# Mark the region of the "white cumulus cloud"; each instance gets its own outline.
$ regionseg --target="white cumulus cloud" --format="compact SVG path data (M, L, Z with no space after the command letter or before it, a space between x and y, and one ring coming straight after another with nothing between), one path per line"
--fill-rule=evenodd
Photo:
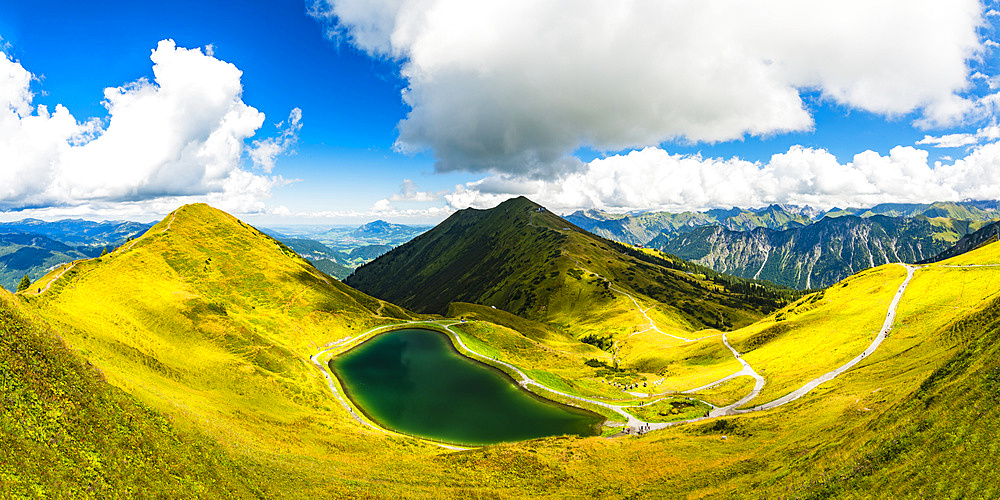
M243 213L262 211L273 187L286 183L279 177L258 175L242 168L244 155L249 154L269 173L275 156L286 149L300 125L295 111L284 133L274 143L258 141L252 150L245 144L263 124L264 115L242 101L241 73L235 66L194 49L178 48L172 40L162 40L151 54L153 81L144 79L104 91L104 104L108 111L106 122L95 119L78 121L60 104L52 112L45 106L32 107L31 72L0 52L0 209L14 210L46 206L62 207L89 206L98 211L112 203L144 204L152 210L159 210L156 200L175 202L193 201L192 197L215 203L221 208Z
M269 173L273 170L277 156L287 154L298 138L298 132L302 126L301 120L302 116L301 108L294 108L291 112L287 121L276 124L281 132L279 136L265 139L254 140L249 152L254 165Z
M348 216L353 217L369 215L374 215L387 217L428 218L433 218L449 214L455 210L448 207L433 207L400 209L392 203L397 202L431 202L440 200L443 193L436 193L420 191L416 183L409 179L404 179L398 193L387 198L376 201L368 212L353 211L349 212L340 212L341 216Z
M827 209L837 206L870 206L887 202L924 203L937 200L1000 199L1000 143L993 142L976 147L968 156L949 163L929 164L927 151L907 146L896 146L886 156L870 150L860 153L846 164L825 150L795 146L762 164L735 158L726 159L674 154L655 147L592 161L583 169L557 180L542 180L514 174L497 174L460 186L444 197L451 208L489 208L512 196L524 195L555 210L566 211L589 208L599 208L613 211L646 210L680 211L738 207L759 207L775 203L801 205Z
M994 125L981 128L974 133L963 133L949 134L941 136L933 136L927 135L922 139L915 143L919 145L932 145L937 148L954 148L977 144L984 142L993 141L1000 139L1000 126Z
M399 126L398 148L405 151L433 150L440 170L489 170L538 176L581 169L583 165L567 156L581 145L608 151L659 144L669 140L714 142L810 129L814 123L800 92L817 91L826 99L851 108L892 116L918 111L922 127L954 122L976 106L961 94L970 87L970 62L985 51L977 29L984 24L984 8L978 0L838 0L644 0L621 2L594 0L483 0L317 0L313 14L327 23L330 33L375 56L399 60L408 85L402 97L412 109Z
M388 201L396 202L403 201L426 202L435 201L440 199L440 195L430 192L420 191L415 183L409 179L404 179L400 188L400 192L390 197Z

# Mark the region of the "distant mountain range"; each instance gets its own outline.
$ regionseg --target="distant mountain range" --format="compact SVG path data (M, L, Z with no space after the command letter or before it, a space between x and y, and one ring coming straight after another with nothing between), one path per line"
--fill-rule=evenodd
M352 248L348 251L344 250L335 250L318 241L304 238L293 238L278 234L274 236L297 253L308 260L320 270L339 279L343 279L352 273L357 266L364 264L391 250L394 246L377 244L360 246Z
M410 237L426 230L426 228L390 223L383 220L376 220L365 224L350 233L351 236L362 238L387 238Z
M276 235L277 238L301 256L309 261L318 269L331 276L342 279L349 275L353 270L355 266L349 266L343 253L334 250L315 240L303 238L293 238L280 235Z
M356 248L371 245L382 245L397 246L406 242L428 230L431 226L414 226L390 223L383 220L378 220L356 227L333 227L320 234L312 234L307 236L319 241L336 250L348 252Z
M698 227L715 225L734 231L745 231L760 227L772 229L791 229L811 224L822 219L850 215L866 218L872 216L946 218L974 221L986 221L1000 218L1000 201L968 201L964 202L939 202L927 204L882 204L869 208L834 209L823 211L812 208L788 205L772 205L757 209L714 209L701 212L645 212L625 214L611 213L599 210L581 210L565 216L566 220L597 235L630 245L644 245L665 232L667 238L688 232Z
M758 227L777 228L795 227L810 224L812 220L807 214L809 209L799 209L772 205L765 208L756 210L734 208L730 210L715 209L702 212L684 212L680 213L658 212L649 212L634 214L617 214L596 210L577 211L565 217L567 221L600 236L630 245L643 245L664 232L684 233L697 227L716 225L734 230L746 230Z
M345 278L357 267L372 260L399 245L408 241L427 230L427 226L413 226L389 223L383 220L378 220L356 227L336 227L310 231L301 228L279 227L263 231L278 239L309 260L319 269L339 279Z
M97 257L106 249L113 249L126 241L145 232L152 224L124 221L93 222L80 219L72 219L50 222L33 219L26 219L16 222L0 223L0 285L9 290L15 290L22 277L26 275L33 281L45 274L47 270L60 264L78 259Z
M983 201L945 202L938 202L927 204L880 204L870 208L832 209L823 214L824 217L833 217L845 215L854 215L862 217L869 217L875 215L883 215L893 217L911 217L922 216L932 218L946 218L981 221L1000 218L1000 201L987 200Z
M814 224L785 230L777 230L761 227L746 231L735 231L719 226L705 226L669 238L664 234L649 242L649 246L708 266L718 271L748 278L762 279L799 289L823 288L864 269L892 262L914 262L936 255L950 247L959 236L950 225L937 224L925 217L906 218L877 215L865 218L850 215L824 218Z
M51 222L28 218L15 222L0 223L0 234L33 234L45 236L51 239L73 246L85 245L96 246L103 246L121 243L130 237L134 237L143 233L151 227L154 223L143 223L131 221L108 221L98 222L79 219L67 219Z
M760 209L709 210L704 212L617 214L595 211L578 211L566 218L595 233L623 243L653 248L705 265L717 271L742 277L766 280L782 285L800 289L825 287L863 269L889 262L914 262L930 258L948 249L961 238L987 225L990 220L1000 218L1000 201L971 201L922 204L881 204L870 208L838 209L822 212L806 207L773 205Z

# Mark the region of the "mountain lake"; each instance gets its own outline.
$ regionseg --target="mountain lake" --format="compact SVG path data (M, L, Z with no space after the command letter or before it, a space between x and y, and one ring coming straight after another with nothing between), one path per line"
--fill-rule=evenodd
M403 433L454 444L481 445L559 435L593 436L598 434L604 418L597 414L544 399L521 388L503 372L461 355L444 333L422 329L404 329L381 334L332 359L329 365L350 398L367 416L384 427Z

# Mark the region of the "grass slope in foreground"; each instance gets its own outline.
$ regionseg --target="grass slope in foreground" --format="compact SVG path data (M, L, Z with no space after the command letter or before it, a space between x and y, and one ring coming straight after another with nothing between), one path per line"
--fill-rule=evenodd
M270 491L266 483L279 480L280 468L266 467L231 456L223 446L197 432L179 429L166 417L153 411L119 389L107 384L96 370L69 351L45 322L19 304L9 292L0 289L0 392L4 400L0 408L0 497L9 498L25 495L33 497L121 497L261 495Z
M68 344L99 367L109 380L166 417L176 428L201 432L219 443L236 462L274 463L284 479L265 490L276 496L344 495L426 497L721 497L863 497L878 494L902 496L996 496L999 478L990 458L998 452L995 375L1000 372L1000 315L992 282L1000 269L933 267L918 271L899 307L899 324L876 352L853 369L797 401L771 411L710 420L623 439L552 438L451 452L410 439L383 435L359 425L332 400L319 373L307 370L312 341L320 345L349 336L364 322L377 325L385 315L406 313L360 295L297 275L301 271L322 279L277 245L225 215L199 206L182 208L129 248L98 261L77 264L39 297L24 298L63 334ZM513 352L543 368L559 356L558 338L536 343L544 353L535 354L532 339L501 328L478 329L484 322L464 326L505 360ZM828 291L816 306L835 310L880 281L892 288L896 276L861 276L840 295ZM996 244L963 255L964 262L996 261ZM785 314L798 330L821 318L802 311ZM781 335L790 356L797 356L795 335ZM467 306L463 314L491 315L483 306ZM525 333L541 339L553 331L539 326ZM729 400L741 381L715 395ZM228 271L209 275L206 259ZM259 272L264 284L241 281ZM267 476L249 476L248 481L267 483Z
M777 494L782 480L788 495L807 498L883 496L888 497L961 497L994 498L1000 495L999 476L992 459L1000 450L1000 411L995 403L1000 383L1000 300L995 291L1000 279L1000 267L959 268L943 266L958 264L953 261L918 269L898 309L899 324L872 357L826 387L821 386L814 400L796 404L837 426L827 433L825 442L803 447L810 439L800 433L797 439L801 457L790 456L772 480L755 479L744 484L764 485ZM1000 252L1000 245L992 244L963 256L963 264L990 264ZM795 477L794 463L809 466L803 477Z
M366 296L324 275L281 244L226 214L204 205L188 205L177 210L136 241L101 258L77 262L39 281L42 293L22 296L24 301L57 329L70 347L101 371L108 381L169 418L181 428L198 430L226 446L240 460L282 463L303 469L294 476L319 479L338 467L361 467L368 450L391 449L389 437L364 438L373 432L356 424L331 395L322 375L308 359L320 346L371 328L412 318L405 310ZM406 443L404 449L435 449L421 443ZM334 452L344 446L355 451L342 456ZM311 463L332 453L336 460Z

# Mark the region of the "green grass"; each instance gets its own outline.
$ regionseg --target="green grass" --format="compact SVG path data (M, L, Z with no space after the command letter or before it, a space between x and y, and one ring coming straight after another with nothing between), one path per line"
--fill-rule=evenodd
M716 406L725 406L733 403L750 394L755 384L755 380L749 376L739 376L706 390L701 391L692 394L692 396Z
M451 329L460 334L464 342L474 351L515 365L535 380L554 390L573 393L589 397L600 397L616 399L629 399L633 398L618 389L598 382L600 378L600 369L586 364L589 359L608 359L607 353L581 343L574 349L562 349L562 343L551 345L533 340L512 329L490 323L477 321L452 325Z
M864 271L834 285L823 291L804 298L752 326L731 333L727 336L734 348L743 353L743 357L767 382L760 394L751 404L759 404L775 399L840 366L859 354L872 342L883 323L889 304L906 275L905 269L898 265L886 265Z
M981 265L986 264L1000 264L1000 248L995 244L985 244L975 249L932 265L960 265L977 264ZM987 240L995 243L997 239Z
M692 400L682 397L668 397L656 402L646 405L627 408L627 411L638 418L648 422L666 422L691 419L703 416L710 410L709 406L697 400Z
M445 313L452 302L465 302L497 307L520 317L567 329L575 338L589 332L618 335L633 333L635 307L630 299L611 290L607 280L646 303L660 306L659 318L665 327L692 330L708 325L724 328L749 324L769 309L748 306L723 286L709 279L699 279L679 269L664 266L640 251L629 252L616 243L593 236L547 211L537 212L538 205L519 197L490 210L465 210L454 215L439 226L357 270L346 282L371 294L412 309L430 313Z
M636 437L549 438L455 452L416 439L383 434L356 423L330 394L323 377L307 358L321 347L382 324L399 323L416 315L339 285L252 228L204 206L186 206L158 225L131 248L94 261L80 262L40 296L22 295L2 324L4 458L0 463L0 496L223 496L304 497L652 497L707 497L996 496L997 475L990 458L998 453L996 396L1000 361L1000 306L995 291L1000 268L959 269L938 267L919 270L899 307L899 324L874 355L801 399L775 410L682 425ZM767 380L762 402L838 365L867 345L903 275L898 265L869 270L728 335L731 342ZM452 312L478 320L453 327L469 346L515 364L555 389L642 402L601 381L603 368L586 365L588 359L610 360L612 354L579 342L570 316L551 322L520 318L485 307L455 305ZM633 335L619 354L631 363L643 362L666 372L622 371L622 380L647 378L650 393L672 384L689 389L740 369L715 331L693 331L681 331L704 340L686 343L646 334ZM749 383L741 378L704 392L704 397L720 404L737 398ZM631 335L636 321L634 308L620 311L621 335ZM988 246L961 258L986 262L1000 251ZM664 309L661 313L665 324L675 309ZM666 405L646 407L658 415Z
M121 390L103 382L100 372L74 356L42 320L23 308L8 292L0 290L0 393L4 398L0 410L0 497L117 497L267 495L275 493L272 487L287 470L263 456L253 460L196 431L179 428L167 417L154 411Z

